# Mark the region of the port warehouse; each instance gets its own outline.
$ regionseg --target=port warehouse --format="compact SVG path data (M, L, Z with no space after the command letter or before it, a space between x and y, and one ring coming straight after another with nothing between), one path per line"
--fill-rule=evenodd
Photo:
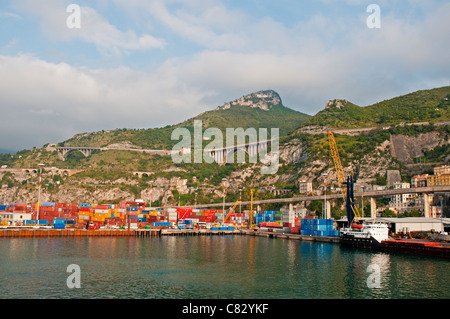
M388 218L384 217L375 219L371 218L360 218L359 222L370 223L378 222L387 224L391 233L396 234L400 233L425 232L448 232L450 229L450 218L436 218L414 217L406 217L400 218L396 217ZM337 228L341 228L347 225L347 219L345 216L342 220L336 220Z
M73 204L49 202L43 202L39 207L39 217L38 214L37 205L29 205L17 203L5 205L0 205L0 223L2 227L21 226L34 226L38 225L51 227L57 229L75 229L86 228L89 224L96 225L98 229L126 228L131 229L161 229L174 228L190 230L199 227L220 231L231 231L235 229L243 229L248 227L248 210L241 213L210 209L199 209L179 207L173 208L156 208L146 207L144 202L122 202L118 205ZM347 225L346 217L340 220L335 221L331 219L301 218L292 212L268 211L261 211L254 214L254 222L262 232L278 232L321 237L339 237L338 229ZM433 232L448 231L450 224L450 218L419 218L407 217L405 218L377 218L376 221L387 223L391 233L424 232ZM364 222L373 222L373 219L365 218Z

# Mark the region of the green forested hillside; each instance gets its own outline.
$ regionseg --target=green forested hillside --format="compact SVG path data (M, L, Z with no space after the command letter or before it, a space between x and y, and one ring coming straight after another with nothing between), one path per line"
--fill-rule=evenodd
M335 128L350 128L373 127L386 126L403 123L428 122L446 121L450 120L450 86L439 88L419 91L380 102L365 107L361 107L344 100L340 100L343 106L339 106L335 103L321 111L307 121L302 124L303 127L311 125L328 126Z
M234 105L227 109L219 108L205 112L195 117L178 124L159 128L154 128L138 130L132 129L120 129L109 131L103 131L92 133L77 134L72 138L59 144L67 146L87 146L104 147L108 145L127 141L139 147L153 149L170 149L179 141L172 141L171 138L172 131L177 127L186 127L193 132L194 120L201 120L203 129L210 127L218 128L225 134L226 128L267 128L270 134L270 128L279 128L280 136L284 136L300 126L304 121L308 120L311 116L291 109L279 104L270 106L269 110L263 110L257 107L253 108L247 105Z

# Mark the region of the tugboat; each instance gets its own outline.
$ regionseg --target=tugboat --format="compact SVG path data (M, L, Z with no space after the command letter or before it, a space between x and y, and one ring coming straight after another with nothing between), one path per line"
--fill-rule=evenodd
M347 201L346 205L347 209L347 213L348 227L341 230L340 233L340 243L343 245L347 245L364 248L379 248L382 242L389 239L389 229L387 225L383 223L363 224L365 225L358 224L354 222L355 216L353 181L352 177L347 177L347 182L343 183L347 186Z

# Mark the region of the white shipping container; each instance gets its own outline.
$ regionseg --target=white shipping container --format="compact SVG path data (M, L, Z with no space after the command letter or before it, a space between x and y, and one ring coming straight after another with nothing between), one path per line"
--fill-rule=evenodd
M78 215L79 219L85 220L89 220L90 218L90 216L88 215L79 215L79 217Z
M124 209L118 208L117 211L119 213L125 213L126 211L126 209Z
M97 213L108 214L109 212L109 210L107 209L95 209L95 213Z

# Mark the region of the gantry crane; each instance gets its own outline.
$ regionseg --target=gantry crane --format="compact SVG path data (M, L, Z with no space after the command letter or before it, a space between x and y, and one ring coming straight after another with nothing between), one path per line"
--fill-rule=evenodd
M339 186L341 190L343 197L347 204L347 215L349 228L351 226L355 219L360 217L357 209L354 203L353 181L352 177L348 177L346 182L345 179L344 174L341 162L334 135L331 131L328 131L328 137L330 146L331 156L332 156L337 175Z

